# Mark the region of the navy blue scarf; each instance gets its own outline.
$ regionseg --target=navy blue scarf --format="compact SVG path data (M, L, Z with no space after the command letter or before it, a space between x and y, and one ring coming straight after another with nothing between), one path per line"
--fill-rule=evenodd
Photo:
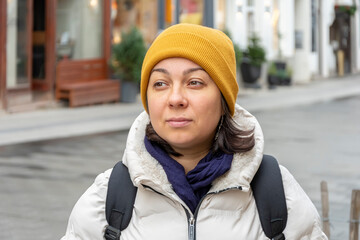
M162 166L166 174L169 181L172 185L175 192L186 204L190 209L194 213L201 199L209 190L213 181L217 178L225 173L230 169L233 157L233 154L218 154L214 156L210 153L205 156L197 165L193 170L189 171L187 175L185 175L185 171L182 165L172 158L157 144L149 140L145 136L145 146L150 155L156 159Z

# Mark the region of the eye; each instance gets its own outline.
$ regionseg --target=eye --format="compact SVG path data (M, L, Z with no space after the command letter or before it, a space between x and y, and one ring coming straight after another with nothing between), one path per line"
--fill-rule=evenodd
M191 86L199 86L203 85L203 82L202 82L198 80L190 80L188 84Z
M153 86L155 88L161 88L166 86L166 83L161 81L158 81L154 83Z

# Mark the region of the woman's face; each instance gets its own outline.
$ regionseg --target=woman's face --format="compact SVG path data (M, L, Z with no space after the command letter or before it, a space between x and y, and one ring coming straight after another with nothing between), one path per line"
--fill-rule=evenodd
M151 72L147 91L147 97L148 109L152 125L157 134L170 144L175 150L181 153L184 150L194 149L202 151L210 149L216 131L217 125L222 114L221 99L221 93L216 85L208 74L197 64L189 60L182 58L169 58L162 61L155 65Z

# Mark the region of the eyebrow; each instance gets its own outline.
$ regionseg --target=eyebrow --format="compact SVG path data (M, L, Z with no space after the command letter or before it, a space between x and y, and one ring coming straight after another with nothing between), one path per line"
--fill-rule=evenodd
M152 69L150 73L151 74L154 72L159 72L169 75L171 74L165 69L163 68L155 68L157 69Z
M203 68L199 67L195 68L191 68L183 71L183 75L186 75L193 72L201 70L202 71L206 71ZM154 72L159 72L169 75L171 74L165 69L163 68L154 68L156 69L152 69L152 72L151 70L150 74Z
M197 68L191 68L184 71L183 74L184 75L197 71L201 70L204 71L205 71L203 68L199 67Z

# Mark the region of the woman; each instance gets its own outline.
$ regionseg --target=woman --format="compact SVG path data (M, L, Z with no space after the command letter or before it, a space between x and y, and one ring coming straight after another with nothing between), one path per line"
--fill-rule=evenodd
M188 239L188 221L196 225L196 239L267 239L262 229L250 184L261 162L263 155L263 136L259 124L252 115L235 103L237 98L238 86L236 80L236 71L235 56L231 40L220 31L201 26L186 24L178 24L167 29L159 35L149 49L143 63L141 85L141 97L145 110L135 121L130 130L124 155L122 161L128 167L133 184L138 188L132 217L128 227L121 234L121 239ZM104 231L107 225L105 214L105 203L110 169L96 178L95 182L81 197L72 211L64 239L103 239ZM281 167L282 176L288 210L288 219L284 233L287 239L327 239L321 230L319 217L314 206L299 185L285 168Z

